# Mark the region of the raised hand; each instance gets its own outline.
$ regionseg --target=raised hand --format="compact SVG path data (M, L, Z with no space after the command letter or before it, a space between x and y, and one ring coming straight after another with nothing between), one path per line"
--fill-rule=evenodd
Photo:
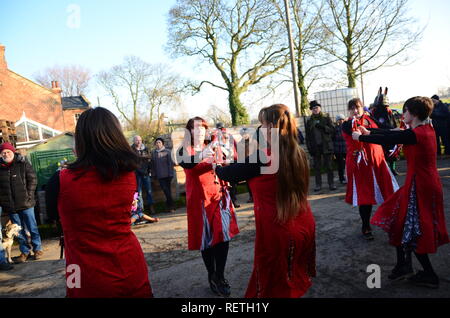
M359 141L359 136L360 136L362 135L360 131L354 131L352 134L352 139L358 141Z
M363 135L370 135L370 131L368 130L363 126L359 126L358 128L359 132Z

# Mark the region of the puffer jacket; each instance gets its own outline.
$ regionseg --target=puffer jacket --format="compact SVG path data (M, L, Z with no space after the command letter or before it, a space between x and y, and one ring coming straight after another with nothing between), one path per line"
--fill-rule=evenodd
M37 184L37 177L30 163L21 155L16 153L12 165L7 165L2 158L0 161L0 205L4 213L16 213L35 206L35 192Z

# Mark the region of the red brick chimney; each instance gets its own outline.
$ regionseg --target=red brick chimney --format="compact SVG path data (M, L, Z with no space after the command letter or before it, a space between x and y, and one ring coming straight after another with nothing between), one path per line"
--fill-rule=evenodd
M62 89L59 86L59 82L57 81L52 81L51 84L52 84L52 88L51 90L55 93L59 94L61 96Z
M7 65L5 57L5 46L1 44L0 45L0 70L4 70L7 69Z

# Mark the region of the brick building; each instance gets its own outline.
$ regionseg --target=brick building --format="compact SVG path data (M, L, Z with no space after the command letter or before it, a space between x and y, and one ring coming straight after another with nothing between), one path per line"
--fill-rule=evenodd
M82 112L90 107L89 101L83 96L61 97L61 89L57 81L53 81L51 89L42 86L8 69L5 54L5 46L0 44L0 119L10 120L16 122L16 131L18 139L17 148L27 148L66 131L74 131L77 119Z

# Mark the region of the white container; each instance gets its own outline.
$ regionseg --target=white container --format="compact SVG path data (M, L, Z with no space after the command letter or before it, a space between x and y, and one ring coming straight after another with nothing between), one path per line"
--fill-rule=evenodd
M338 114L342 114L347 117L348 115L347 105L349 100L353 98L359 97L357 88L343 88L340 89L325 91L314 93L314 99L318 101L321 106L322 112L329 114L334 123Z

